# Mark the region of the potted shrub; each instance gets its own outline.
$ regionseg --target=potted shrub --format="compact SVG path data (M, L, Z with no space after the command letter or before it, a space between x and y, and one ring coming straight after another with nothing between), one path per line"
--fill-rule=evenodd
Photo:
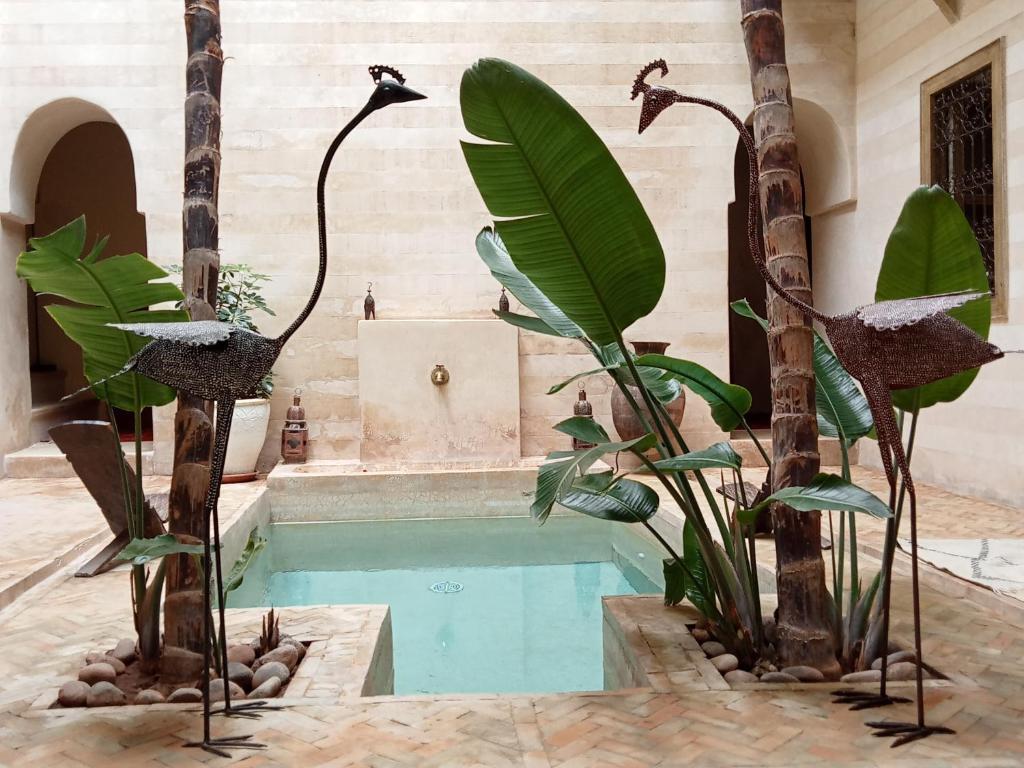
M225 460L225 475L251 475L254 471L265 440L270 418L270 400L273 389L272 372L262 380L251 398L237 401L233 415L230 439ZM271 316L275 314L267 305L262 293L262 285L270 279L267 275L255 272L250 266L243 264L230 264L220 266L217 297L217 310L218 320L255 332L259 330L253 318L253 313L259 311Z

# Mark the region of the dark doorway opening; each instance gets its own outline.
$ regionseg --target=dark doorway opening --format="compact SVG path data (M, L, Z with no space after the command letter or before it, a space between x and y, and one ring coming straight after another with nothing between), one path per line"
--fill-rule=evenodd
M728 303L746 298L758 315L766 316L766 287L752 260L747 237L747 211L751 192L749 178L747 151L742 141L738 141L734 165L734 181L735 199L728 207ZM770 366L766 335L755 322L739 316L729 310L729 343L730 381L749 390L752 398L752 405L747 417L752 429L769 429L771 424L772 404L770 380ZM809 265L809 270L813 270L811 218L804 215ZM758 237L763 241L763 230L758 224Z
M69 131L53 146L40 173L35 202L35 221L28 231L29 236L46 235L84 213L86 219L89 245L103 235L111 236L104 257L135 252L147 255L145 217L136 211L136 189L133 157L127 137L117 124L106 122L86 122ZM54 296L39 296L28 288L28 316L33 440L48 439L46 432L52 424L75 418L108 419L107 409L87 392L68 402L61 399L85 385L80 348L63 333L46 311L46 305L62 301ZM118 430L129 439L133 431L132 414L117 412ZM152 439L152 413L148 408L143 411L143 439Z

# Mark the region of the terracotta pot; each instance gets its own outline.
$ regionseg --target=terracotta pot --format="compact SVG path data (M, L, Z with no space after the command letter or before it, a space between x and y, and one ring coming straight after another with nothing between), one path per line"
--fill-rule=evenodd
M625 441L638 438L647 433L621 390L617 386L612 389L611 404L613 424L620 439ZM637 355L652 354L664 354L670 344L666 342L639 342L631 342ZM666 406L670 417L677 426L682 423L685 410L685 391L676 400ZM639 389L631 385L627 385L628 389L649 419L650 413L642 398Z

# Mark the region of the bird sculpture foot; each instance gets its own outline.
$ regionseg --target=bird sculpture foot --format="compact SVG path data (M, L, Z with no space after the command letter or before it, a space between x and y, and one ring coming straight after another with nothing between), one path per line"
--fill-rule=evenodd
M263 712L280 710L284 707L277 705L269 705L267 701L263 700L257 700L236 704L232 704L229 709L227 707L215 711L211 714L219 715L223 715L227 717L238 717L252 719L257 719L262 716Z
M852 689L841 689L830 692L835 698L832 703L837 704L852 704L850 710L860 710L880 707L903 703L910 703L910 699L903 697Z
M880 738L889 737L896 737L894 741L890 746L894 748L936 734L955 734L954 730L946 727L938 726L931 726L920 723L906 723L886 721L866 722L867 726L876 730L873 735Z
M231 736L213 739L205 739L201 741L187 742L185 746L191 748L199 748L212 754L227 758L231 757L230 753L224 750L230 748L255 749L265 749L267 745L257 742L250 741L252 735L243 735L241 736Z

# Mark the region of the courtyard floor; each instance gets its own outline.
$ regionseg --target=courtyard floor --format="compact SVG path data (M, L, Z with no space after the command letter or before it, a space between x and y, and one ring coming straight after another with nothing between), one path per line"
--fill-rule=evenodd
M212 765L281 766L486 766L589 768L667 766L843 765L848 766L1024 766L1024 606L923 565L924 655L927 662L950 677L954 685L926 690L929 721L956 729L956 737L935 737L894 750L862 726L870 718L912 719L912 704L864 713L829 704L828 689L698 690L686 683L590 694L359 698L349 687L289 700L289 706L255 721L215 721L216 734L252 733L269 747L260 753L238 750L230 761L180 747L199 733L200 717L194 707L126 707L117 709L45 711L40 701L74 674L84 654L130 634L127 575L120 570L87 580L71 576L79 559L105 542L103 520L75 480L1 480L0 485L0 534L5 542L0 587L0 631L0 766L89 766L94 768ZM921 536L1024 538L1024 515L1018 510L957 496L925 486L920 489ZM894 636L910 639L908 558L900 554L894 590ZM221 513L228 524L264 490L259 484L225 487ZM862 524L864 552L876 551L881 541L881 524ZM859 467L853 480L877 490L885 484L879 474ZM871 573L878 565L867 555L861 568ZM770 542L761 543L765 559L770 560Z

